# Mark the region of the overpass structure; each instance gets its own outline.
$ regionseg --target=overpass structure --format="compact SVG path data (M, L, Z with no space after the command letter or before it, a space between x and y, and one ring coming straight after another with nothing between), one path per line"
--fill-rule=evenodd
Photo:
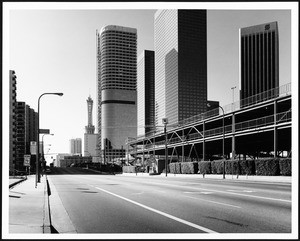
M171 160L187 161L192 160L208 160L217 156L222 157L223 153L226 159L246 158L246 156L253 158L264 156L279 156L291 154L292 110L291 106L292 102L291 87L291 83L273 89L259 94L201 114L171 125L167 125L165 134L163 126L156 126L156 131L134 138L128 138L127 144L129 153L136 157L150 158L163 156Z

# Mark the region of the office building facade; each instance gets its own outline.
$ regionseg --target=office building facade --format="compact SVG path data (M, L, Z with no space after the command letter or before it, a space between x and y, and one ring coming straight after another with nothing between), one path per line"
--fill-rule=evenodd
M75 139L71 139L70 142L70 154L75 155L82 155L82 140L81 138L77 138Z
M156 123L161 124L161 119L167 117L170 124L175 123L206 111L207 93L207 25L206 10L158 10L155 14L155 84L156 118Z
M101 154L104 159L124 156L124 150L126 143L127 137L136 137L137 133L136 123L137 125L137 29L113 25L109 25L102 28L98 35L98 47L97 45L98 56L98 132L101 144Z
M138 58L137 73L137 91L138 95L137 100L137 112L138 124L137 135L144 135L154 130L155 128L155 91L154 74L155 76L154 69L154 58L155 56L154 51L144 50Z
M16 94L17 96L16 89L16 81L17 77L14 70L10 70L9 73L9 170L12 172L14 168L15 163L16 151L16 145L15 147L16 141L16 107L17 103Z
M247 98L270 90L279 86L279 51L278 28L277 22L272 22L263 24L242 28L240 30L240 100L248 99ZM246 105L247 101L245 100L241 105Z
M16 135L15 148L16 148L14 165L16 170L23 171L27 168L24 165L24 155L29 155L31 154L30 149L30 144L32 141L36 141L37 119L38 117L36 112L28 105L24 102L20 102L16 101ZM32 154L30 162L31 171L35 170L35 156Z

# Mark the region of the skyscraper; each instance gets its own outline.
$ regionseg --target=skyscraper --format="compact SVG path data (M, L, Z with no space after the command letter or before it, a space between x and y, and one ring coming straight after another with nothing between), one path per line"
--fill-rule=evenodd
M17 102L16 95L16 78L15 71L10 69L9 73L9 77L10 81L9 86L10 90L9 91L9 100L10 104L9 109L9 170L12 172L15 166L16 148L16 106Z
M240 99L242 100L254 95L270 90L279 86L279 53L278 30L277 22L268 23L242 28L240 30Z
M74 155L81 155L82 153L82 142L81 138L77 138L75 139L71 139L70 142L70 153Z
M136 137L137 133L136 122L137 124L137 77L137 30L133 28L111 25L102 28L97 35L98 69L98 133L101 140L101 148L102 156L108 158L125 156L123 147L126 143L127 137Z
M95 128L93 124L92 117L93 105L93 101L91 97L89 96L87 100L88 119L88 124L85 128L86 131L84 135L84 156L97 156L96 150L97 140L97 134L94 134Z
M158 10L155 14L155 92L157 124L161 124L162 118L168 117L170 124L174 123L206 111L207 93L207 29L206 10Z
M138 78L137 84L138 100L137 106L138 112L137 110L138 126L138 135L143 135L153 130L154 130L155 120L155 94L154 87L155 89L154 82L154 51L144 50L138 58L137 74Z

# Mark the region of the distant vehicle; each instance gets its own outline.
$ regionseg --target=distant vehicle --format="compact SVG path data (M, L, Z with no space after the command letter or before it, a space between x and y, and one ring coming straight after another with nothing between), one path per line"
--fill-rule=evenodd
M46 173L51 173L51 171L48 167L46 170Z

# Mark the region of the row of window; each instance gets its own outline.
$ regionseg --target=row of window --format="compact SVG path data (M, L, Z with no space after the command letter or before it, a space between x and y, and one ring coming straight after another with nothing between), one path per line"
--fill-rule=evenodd
M107 30L101 33L101 35L102 38L109 36L122 36L130 38L134 38L136 37L136 33L134 33L119 31Z

